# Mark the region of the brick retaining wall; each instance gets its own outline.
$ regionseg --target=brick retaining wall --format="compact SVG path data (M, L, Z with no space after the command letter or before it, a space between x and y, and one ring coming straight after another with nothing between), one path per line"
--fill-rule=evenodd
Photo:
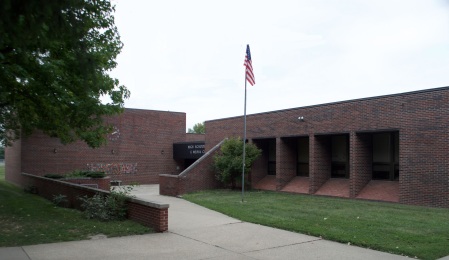
M57 180L46 178L25 173L21 173L25 189L33 186L38 195L52 201L54 195L66 195L68 202L68 206L72 208L81 209L81 203L78 198L84 196L92 196L98 193L106 195L110 193L110 192L98 189L92 188ZM127 218L152 228L157 232L163 232L168 230L168 211L169 205L153 202L149 202L133 198L127 200L128 208Z

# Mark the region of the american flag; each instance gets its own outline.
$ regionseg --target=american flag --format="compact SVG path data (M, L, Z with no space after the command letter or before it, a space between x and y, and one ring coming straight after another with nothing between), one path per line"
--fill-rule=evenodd
M245 61L244 65L246 69L246 80L253 86L255 83L255 79L253 71L251 56L249 44L247 46L246 52Z

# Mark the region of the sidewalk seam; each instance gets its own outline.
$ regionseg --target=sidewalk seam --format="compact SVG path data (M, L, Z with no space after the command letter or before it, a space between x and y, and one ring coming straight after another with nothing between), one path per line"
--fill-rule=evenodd
M212 244L207 243L203 241L196 239L180 234L174 232L168 231L168 233L174 234L191 240L202 243L203 244L211 246L218 248L219 248L228 252L230 252L247 257L249 257L249 256L244 255L245 252L236 252L226 248L224 248L220 246ZM257 258L255 258L251 257L249 258L255 259ZM206 258L204 259L208 259L210 258ZM231 224L233 223L228 223ZM227 223L226 225L228 225Z
M31 260L31 258L26 251L23 246L20 247L21 249L29 260Z
M298 245L305 244L309 243L324 240L321 238L316 238L318 239L303 242L288 244L289 245L284 245L273 247L261 249L256 250L246 251L243 253L248 253L261 251L274 249L276 248L289 247L287 246Z

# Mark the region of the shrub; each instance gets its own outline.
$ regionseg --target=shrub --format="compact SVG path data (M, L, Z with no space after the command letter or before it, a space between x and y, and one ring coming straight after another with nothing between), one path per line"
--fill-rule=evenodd
M103 172L87 172L86 175L86 177L95 178L103 178L107 175Z
M239 138L232 138L223 142L219 155L218 153L214 158L214 165L217 172L216 177L217 179L227 185L231 185L232 189L236 188L236 184L240 181L242 173L243 161L243 141ZM249 173L253 162L261 154L261 150L257 148L255 144L247 143L245 151L245 173Z
M82 202L81 206L84 211L85 217L89 219L97 219L102 221L123 220L126 218L127 211L127 207L126 200L129 196L129 194L134 187L119 187L113 189L109 195L103 195L98 193L91 197L85 196L79 198Z
M60 195L53 195L52 201L56 206L63 207L68 207L68 203L67 196L62 194L58 194Z
M74 177L82 177L99 178L103 178L107 175L103 172L97 171L95 171L76 170L65 175L65 177L69 177L67 178Z

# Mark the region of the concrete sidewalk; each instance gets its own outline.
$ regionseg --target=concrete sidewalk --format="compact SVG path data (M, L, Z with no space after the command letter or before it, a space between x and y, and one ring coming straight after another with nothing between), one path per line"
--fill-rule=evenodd
M157 185L143 185L136 188L133 192L136 197L147 200L162 202L170 204L169 213L169 232L134 236L48 244L7 248L0 248L0 259L18 259L23 260L58 259L159 259L284 259L407 259L405 257L328 241L318 238L240 221L181 199L172 197L160 196Z

